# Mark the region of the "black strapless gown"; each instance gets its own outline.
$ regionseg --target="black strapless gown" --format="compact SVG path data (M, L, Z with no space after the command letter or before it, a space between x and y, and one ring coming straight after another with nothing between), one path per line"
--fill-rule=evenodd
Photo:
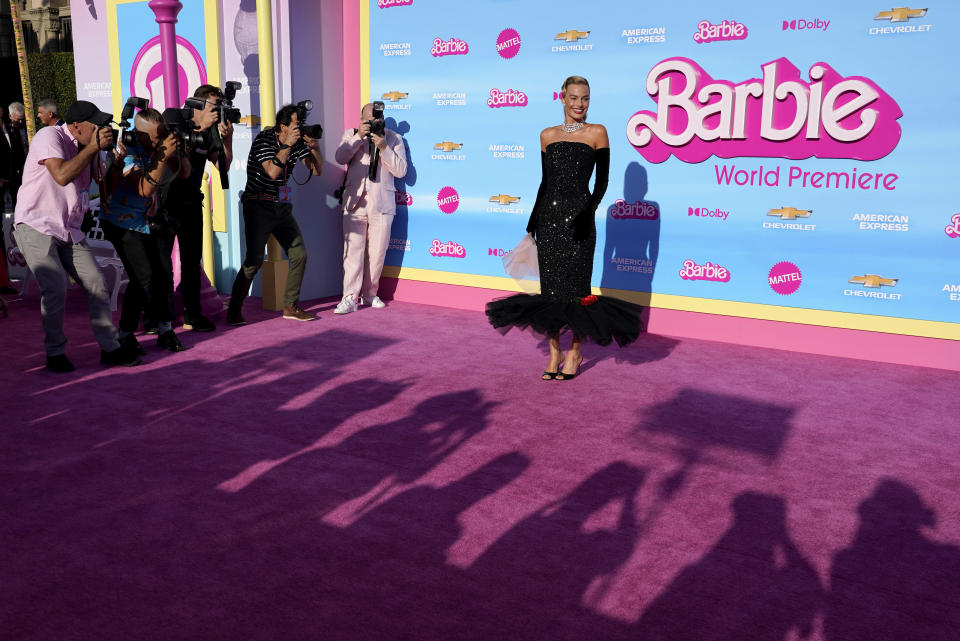
M621 347L635 341L642 330L640 315L643 307L612 297L591 295L591 282L596 240L596 225L591 212L589 233L581 241L575 238L573 220L591 201L589 182L596 160L596 151L586 143L563 141L550 144L545 151L543 196L538 201L536 216L536 235L541 291L538 295L518 294L492 301L486 305L486 313L492 326L504 333L515 327L546 335L567 331L601 345L609 345L614 339Z

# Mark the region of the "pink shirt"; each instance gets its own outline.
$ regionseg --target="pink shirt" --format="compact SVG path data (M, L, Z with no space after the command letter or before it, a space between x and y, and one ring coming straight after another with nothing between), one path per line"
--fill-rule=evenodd
M68 161L77 156L79 152L77 141L65 125L44 127L37 132L30 146L23 172L22 185L19 189L14 219L15 224L24 223L37 231L54 237L62 241L80 242L86 235L80 230L84 214L89 207L90 167L86 167L74 180L65 187L58 184L43 163L47 158L58 158Z

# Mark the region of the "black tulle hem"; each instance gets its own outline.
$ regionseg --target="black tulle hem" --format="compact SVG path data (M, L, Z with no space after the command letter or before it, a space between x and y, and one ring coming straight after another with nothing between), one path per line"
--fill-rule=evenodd
M486 306L486 314L491 325L503 334L513 328L528 329L545 336L570 331L586 340L602 345L608 345L614 341L622 347L635 341L643 329L641 317L642 307L613 297L601 296L590 297L591 303L585 305L578 299L570 301L557 301L541 295L518 294L489 302Z

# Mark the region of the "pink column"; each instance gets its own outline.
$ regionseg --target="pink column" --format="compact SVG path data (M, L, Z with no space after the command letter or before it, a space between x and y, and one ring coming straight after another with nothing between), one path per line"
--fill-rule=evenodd
M179 0L150 0L148 5L154 12L160 31L161 54L163 66L165 107L173 107L178 108L180 104L179 89L179 78L177 56L175 27L177 16L183 5Z

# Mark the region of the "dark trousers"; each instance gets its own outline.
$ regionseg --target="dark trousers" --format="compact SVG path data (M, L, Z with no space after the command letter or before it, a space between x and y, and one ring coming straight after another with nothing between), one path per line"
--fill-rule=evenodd
M284 306L290 306L298 301L306 264L307 255L299 227L292 213L292 205L288 203L274 203L262 201L248 200L243 203L244 234L246 243L246 251L241 272L249 288L249 283L262 265L266 244L271 233L276 239L286 253L289 263L289 269L284 297Z
M137 328L141 313L145 312L154 322L173 322L173 274L171 258L173 235L167 231L145 233L121 228L102 220L101 224L105 237L112 243L126 270L129 280L123 299L119 328L124 332L133 332Z
M177 235L181 265L180 292L184 307L184 323L193 325L201 316L201 300L200 296L202 243L203 233L202 207L200 203L168 204L170 214L179 224Z

